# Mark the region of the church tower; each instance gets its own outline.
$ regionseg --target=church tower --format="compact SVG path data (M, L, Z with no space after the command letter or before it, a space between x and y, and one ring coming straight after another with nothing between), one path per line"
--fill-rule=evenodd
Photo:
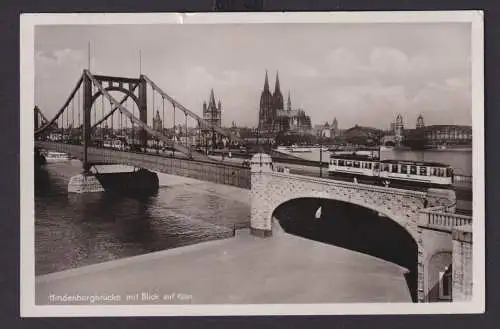
M269 87L268 76L267 70L266 69L265 77L264 88L261 94L260 102L259 117L259 130L263 131L267 131L272 130L273 124L273 118L272 114L273 106L273 96L270 91Z
M284 103L283 96L280 89L279 74L277 71L276 75L275 88L273 96L273 104L274 102L273 110L275 117L278 110L283 110L284 108Z
M213 89L211 89L208 105L206 101L203 102L203 119L218 127L222 126L221 125L221 115L222 109L221 102L219 99L218 106L216 103Z
M404 123L401 114L398 114L396 118L396 121L394 127L394 133L397 145L400 145L403 140L404 128Z
M290 89L288 92L287 107L287 112L290 113L291 111L291 102L290 93Z
M422 114L420 114L417 119L416 128L417 129L425 127L424 120Z

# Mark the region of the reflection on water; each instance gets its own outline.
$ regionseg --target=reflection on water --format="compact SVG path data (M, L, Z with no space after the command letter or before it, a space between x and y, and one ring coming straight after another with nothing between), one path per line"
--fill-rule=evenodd
M231 196L234 188L207 183L196 183L176 184L160 188L157 194L149 197L131 196L123 196L107 193L67 194L67 185L71 176L79 173L82 165L76 161L71 164L52 164L36 171L35 176L35 237L36 275L44 274L125 257L187 245L232 236L234 224L240 227L248 226L250 211L249 203L243 198L235 198ZM249 193L238 189L237 193Z

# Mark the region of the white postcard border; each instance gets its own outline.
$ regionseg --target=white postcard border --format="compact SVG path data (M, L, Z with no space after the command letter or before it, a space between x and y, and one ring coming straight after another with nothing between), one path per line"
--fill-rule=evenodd
M21 240L20 251L20 308L22 317L154 316L265 315L379 314L437 314L460 313L482 313L485 309L485 240L484 129L484 80L483 13L479 11L416 11L414 12L337 12L249 13L192 13L180 14L176 13L92 14L22 14L20 18L20 189L20 220ZM472 101L473 155L473 294L471 302L433 303L356 303L334 304L257 304L235 305L137 305L35 306L34 233L34 181L33 158L34 141L33 134L34 125L32 112L34 104L34 27L41 25L52 25L183 24L286 23L430 23L433 22L470 22L472 26Z

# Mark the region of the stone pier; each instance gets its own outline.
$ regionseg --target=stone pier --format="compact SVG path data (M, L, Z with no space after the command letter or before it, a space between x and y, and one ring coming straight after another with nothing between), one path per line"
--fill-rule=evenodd
M101 183L93 173L83 173L78 175L71 177L70 181L68 185L68 193L87 193L104 192L105 190Z
M123 172L90 172L77 175L71 178L68 187L68 192L73 193L90 193L108 191L108 192L129 193L136 193L147 194L156 192L159 187L159 182L157 174L146 169L140 169L138 170Z
M453 240L453 287L452 289L453 301L470 301L472 297L473 287L473 272L472 259L473 255L472 250L472 229L471 225L470 225L456 227L452 232Z

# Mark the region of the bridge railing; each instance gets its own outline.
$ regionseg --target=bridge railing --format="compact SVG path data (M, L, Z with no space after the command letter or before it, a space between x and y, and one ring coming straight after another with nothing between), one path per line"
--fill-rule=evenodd
M111 149L90 147L88 149L88 159L90 163L99 164L121 164L150 170L158 172L186 177L249 189L250 187L250 169L241 166L232 164L174 157L163 154L158 155L146 153L120 151ZM67 153L81 160L83 152L83 146L59 143L37 141L36 145L43 148L57 151Z
M270 174L274 176L287 179L292 178L298 181L303 181L314 182L321 185L331 186L332 185L354 189L379 193L385 193L390 192L391 195L395 195L410 196L418 198L425 198L426 192L404 189L390 187L378 186L369 184L349 182L330 179L326 178L307 176L286 172L283 170L273 170Z
M419 211L421 215L420 219L419 226L424 227L431 228L448 231L452 232L451 231L454 227L472 224L472 217L463 215L445 212L437 211L431 208Z
M456 173L453 177L453 184L460 185L472 185L472 181L473 177L472 176L462 175L456 175Z

